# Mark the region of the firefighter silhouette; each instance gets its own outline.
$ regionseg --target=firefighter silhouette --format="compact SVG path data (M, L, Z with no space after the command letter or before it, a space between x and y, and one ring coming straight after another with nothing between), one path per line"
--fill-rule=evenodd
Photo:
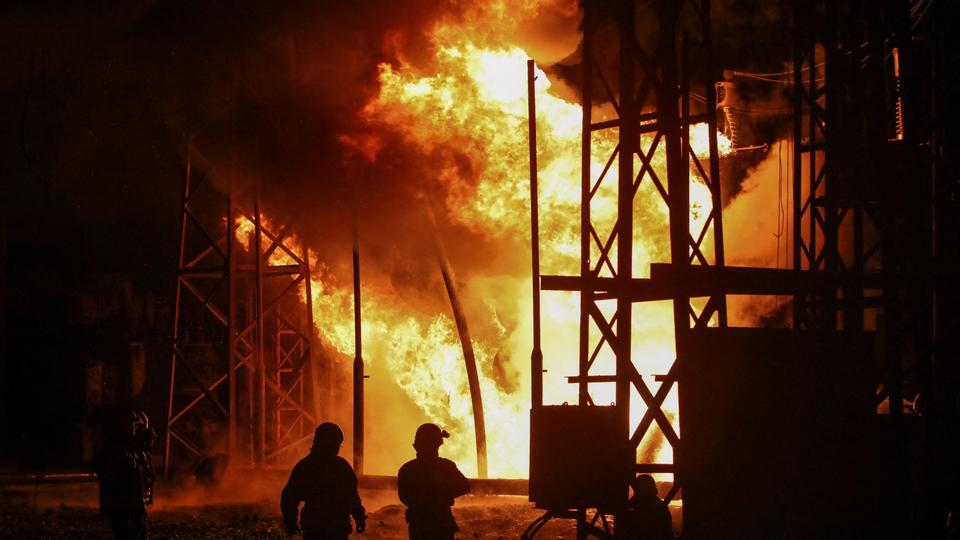
M94 460L93 467L98 476L100 511L109 520L115 539L146 539L146 507L153 502L153 485L154 477L150 452L155 433L146 414L140 411L128 411L118 416L108 428L106 444Z
M422 424L417 430L413 446L416 450L417 457L403 465L398 473L398 492L400 500L407 506L406 514L410 540L448 540L454 538L454 533L459 530L451 511L454 499L469 492L470 488L466 478L452 461L438 456L438 449L450 434L433 424Z
M313 444L309 454L295 465L288 481L281 494L281 509L288 534L292 535L301 530L305 539L346 540L353 530L349 516L354 518L358 534L365 530L366 515L359 496L357 478L350 464L338 455L343 439L343 432L336 424L327 422L320 425L315 432ZM301 512L299 506L302 501L304 505Z
M618 530L618 535L625 538L641 540L673 540L672 519L667 504L658 497L656 484L653 477L647 474L631 478L630 485L634 492L633 496L628 500L628 511L624 517L624 530Z

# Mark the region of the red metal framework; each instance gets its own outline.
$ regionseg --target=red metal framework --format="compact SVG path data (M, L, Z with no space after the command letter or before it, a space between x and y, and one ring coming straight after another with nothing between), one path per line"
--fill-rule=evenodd
M179 270L176 289L166 428L164 438L164 471L167 476L177 459L191 457L194 463L216 454L229 454L234 465L264 467L290 457L289 451L302 449L312 434L320 410L316 371L311 354L312 318L309 263L305 248L294 248L286 230L272 231L262 218L256 184L242 189L231 173L226 195L213 184L213 165L191 146L188 151L181 222ZM241 230L249 232L245 243L238 236Z

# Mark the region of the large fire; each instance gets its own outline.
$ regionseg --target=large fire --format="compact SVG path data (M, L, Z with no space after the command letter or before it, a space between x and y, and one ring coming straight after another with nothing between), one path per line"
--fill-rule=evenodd
M436 162L437 177L425 180L443 184L445 217L511 252L523 251L509 272L471 272L462 287L483 292L488 309L469 322L499 330L474 339L487 429L491 477L525 477L528 470L529 358L531 350L531 304L529 266L529 201L526 52L510 40L516 29L508 4L496 3L439 25L430 34L437 57L428 74L406 61L379 65L380 92L362 112L367 126L396 133ZM422 411L422 417L442 425L455 435L443 450L471 476L477 472L473 435L473 417L461 346L450 312L424 313L408 308L388 284L362 284L364 358L368 365L380 366ZM535 84L538 116L542 272L575 276L579 271L580 145L581 107L555 90L545 72L538 70ZM545 366L544 395L546 403L576 402L576 387L565 378L576 373L579 304L575 294L545 293L542 310ZM317 329L325 345L349 357L354 356L352 292L348 279L332 275L323 261L313 261L312 294ZM664 302L634 306L633 355L639 371L653 385L653 375L667 373L674 356L671 304ZM668 261L667 208L648 181L637 194L634 264L638 277L648 273L650 262ZM610 232L616 217L616 182L608 182L593 199L592 213L602 235ZM709 191L701 182L691 181L691 230L698 233L711 209ZM616 144L616 132L607 129L593 139L593 175L598 177ZM671 462L672 451L657 433L640 446L645 460ZM377 159L378 141L345 135L340 139L372 161ZM471 159L469 178L456 164L443 158L445 148L454 148ZM598 405L614 401L613 385L593 385L592 396ZM707 125L691 130L697 154L706 156ZM597 373L614 371L613 353L607 348L594 365ZM509 363L515 371L511 385L495 374L495 360ZM645 405L634 391L631 414L634 425L641 420ZM660 177L665 177L664 152L658 151L653 160ZM663 407L676 412L675 390ZM612 110L598 107L593 117L607 117ZM729 142L721 139L721 152L729 151ZM514 6L522 14L531 15L530 10ZM607 173L616 178L616 165Z

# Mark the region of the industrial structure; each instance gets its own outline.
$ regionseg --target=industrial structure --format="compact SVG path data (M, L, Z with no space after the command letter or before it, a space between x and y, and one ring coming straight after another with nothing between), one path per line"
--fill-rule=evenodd
M951 482L930 472L950 468L950 395L957 380L956 335L956 290L947 270L957 262L956 211L957 181L944 169L937 117L942 57L935 2L793 1L794 56L792 60L793 136L792 269L725 267L717 145L715 81L710 0L648 3L583 1L582 86L583 119L580 275L540 275L537 213L536 126L530 65L530 96L534 314L530 498L547 512L524 533L530 538L552 517L576 518L579 536L613 537L609 516L626 511L628 476L639 473L673 473L665 500L682 497L684 538L771 537L784 529L809 538L832 522L838 534L907 537L912 530L930 534L946 527ZM539 313L540 290L578 292L580 299L579 373L568 380L580 388L577 406L543 406ZM638 373L631 352L631 308L635 302L672 300L677 358L655 392ZM651 265L648 279L633 264L634 201L642 182L652 182L669 209L670 262ZM727 328L726 295L781 295L792 299L788 330ZM592 219L591 201L617 159L617 223L607 236ZM638 462L636 449L655 422L674 451L674 463ZM702 230L690 230L690 183L695 177L709 188L714 207ZM617 128L618 144L598 178L590 169L593 133ZM690 125L706 121L710 134L709 153L697 154L690 145ZM680 437L662 410L663 400L676 384L679 392ZM591 384L615 383L616 404L601 408L591 397ZM617 357L615 374L594 374L593 363L605 346ZM635 430L629 423L631 389L643 400L646 411ZM595 123L590 110L599 103L611 102L618 117ZM667 177L660 179L649 162L659 146L665 149ZM590 433L589 443L556 444L563 430ZM636 32L640 16L656 22L657 35ZM938 457L934 466L910 461L918 451ZM607 317L596 302L616 300L616 312ZM842 495L829 489L833 481L844 487ZM690 100L702 91L701 107ZM615 49L616 59L598 56ZM702 246L712 236L712 253Z
M174 309L166 425L164 435L164 475L172 470L211 466L210 461L230 459L236 466L261 468L287 462L303 452L313 434L322 406L319 368L312 361L311 345L313 332L309 262L305 248L293 246L287 229L273 230L264 222L260 209L259 182L241 182L232 171L215 177L217 170L192 144L188 149L180 232L180 256Z

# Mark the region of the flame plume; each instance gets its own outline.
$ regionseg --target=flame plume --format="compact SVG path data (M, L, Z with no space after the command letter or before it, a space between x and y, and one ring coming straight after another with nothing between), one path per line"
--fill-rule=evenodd
M528 467L529 357L530 352L529 231L529 189L527 145L526 59L531 55L513 42L522 23L547 8L577 11L575 2L495 2L436 25L429 36L436 55L430 68L421 68L403 60L379 65L380 93L362 110L365 134L344 134L339 140L373 163L384 144L377 133L394 133L432 165L437 174L424 182L441 187L447 220L494 244L504 256L495 269L480 265L466 276L463 286L475 298L470 319L488 329L474 340L484 404L491 477L525 477ZM388 283L364 282L362 289L364 355L368 365L379 366L420 410L424 420L436 421L454 434L443 453L457 461L467 474L476 475L471 401L454 320L445 312L430 313L410 308ZM535 88L538 107L542 264L543 273L576 275L579 268L580 147L581 107L561 96L567 94L538 69ZM576 387L561 377L575 374L579 301L575 294L545 294L542 307L545 367L544 395L545 403L576 402ZM312 294L318 332L326 346L350 358L353 354L352 294L322 261L313 261ZM634 306L633 354L641 375L664 374L674 359L672 314L669 302ZM634 267L648 273L649 263L669 260L667 208L650 184L645 184L637 195ZM601 187L591 209L601 235L608 234L616 219L616 186ZM699 231L712 206L706 185L691 183L691 230ZM670 447L654 437L639 449L648 460L671 460ZM607 156L616 145L616 133L609 129L594 138L594 156ZM696 153L706 155L707 125L691 130ZM597 385L593 392L596 404L613 401L613 385ZM596 362L596 370L614 373L614 358L608 349ZM635 425L644 413L643 401L634 395L631 416ZM653 156L658 175L666 176L663 152ZM676 411L675 392L664 403L665 410ZM604 161L592 164L595 178L604 169ZM600 107L594 114L599 120L611 112Z

